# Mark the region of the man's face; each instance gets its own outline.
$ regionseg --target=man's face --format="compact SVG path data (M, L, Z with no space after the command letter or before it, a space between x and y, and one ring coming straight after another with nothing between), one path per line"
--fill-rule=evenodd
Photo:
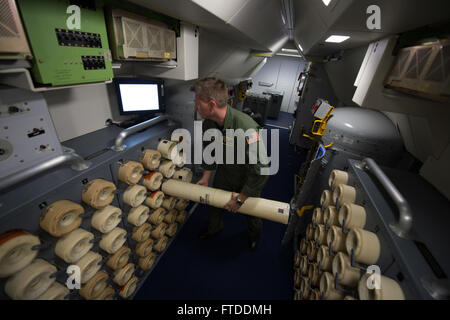
M195 110L200 114L203 119L208 119L211 114L211 105L203 100L202 100L196 93L194 99L195 106Z

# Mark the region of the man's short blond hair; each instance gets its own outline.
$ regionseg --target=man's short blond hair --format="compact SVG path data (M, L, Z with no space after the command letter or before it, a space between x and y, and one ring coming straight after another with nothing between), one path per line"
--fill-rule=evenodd
M199 80L191 87L191 91L195 92L199 97L203 101L207 102L211 99L215 100L218 106L221 108L226 106L228 101L228 89L224 81L220 79L213 77L204 78Z

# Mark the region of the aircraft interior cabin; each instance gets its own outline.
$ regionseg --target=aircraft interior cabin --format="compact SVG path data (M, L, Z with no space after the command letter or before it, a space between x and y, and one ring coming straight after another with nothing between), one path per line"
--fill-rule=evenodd
M177 300L177 315L217 316L270 313L270 301L287 300L300 307L303 300L450 300L450 1L441 0L0 0L0 300ZM188 300L267 301L263 304L237 304L230 310L189 306Z

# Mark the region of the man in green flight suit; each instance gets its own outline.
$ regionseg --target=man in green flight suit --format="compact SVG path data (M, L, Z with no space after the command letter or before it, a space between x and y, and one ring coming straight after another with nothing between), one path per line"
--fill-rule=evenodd
M202 178L196 184L208 186L212 171L216 170L212 187L232 192L232 196L229 202L222 208L210 207L209 222L208 228L200 234L200 239L206 239L223 229L223 216L226 211L236 212L248 197L259 197L262 190L268 179L268 175L261 175L261 168L267 167L267 153L258 133L260 127L250 116L227 105L228 97L228 90L226 84L218 78L205 78L196 82L191 89L195 94L195 108L204 120L202 126L203 133L209 129L221 130L223 142L223 160L208 165L203 158L202 166L204 170ZM257 247L262 227L262 219L247 215L249 248L253 250ZM239 152L245 156L245 162L238 161ZM239 130L240 135L235 132L232 136L229 129ZM257 161L250 161L250 152L257 159ZM203 142L203 149L213 142ZM241 137L245 138L245 142L237 140ZM255 153L255 146L261 150ZM234 153L228 158L227 153ZM229 158L233 159L230 164Z

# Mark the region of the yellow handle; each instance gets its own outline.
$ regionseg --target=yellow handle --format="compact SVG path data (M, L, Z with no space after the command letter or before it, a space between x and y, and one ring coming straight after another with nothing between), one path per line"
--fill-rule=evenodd
M301 216L303 215L305 211L310 210L314 208L314 205L310 205L308 206L303 206L301 209L297 210L297 214L299 217L303 217Z
M313 124L312 131L311 129L312 134L317 135L323 136L326 130L326 122L323 120L315 120ZM317 126L316 128L316 124L318 124ZM316 130L314 129L317 128Z
M297 179L299 184L303 184L304 182L304 178L296 174L297 175L295 175Z
M315 120L311 131L314 135L318 135L322 136L325 134L326 130L326 125L329 118L334 109L335 108L331 106L329 110L325 116L322 120ZM316 125L318 123L317 128L315 131Z

